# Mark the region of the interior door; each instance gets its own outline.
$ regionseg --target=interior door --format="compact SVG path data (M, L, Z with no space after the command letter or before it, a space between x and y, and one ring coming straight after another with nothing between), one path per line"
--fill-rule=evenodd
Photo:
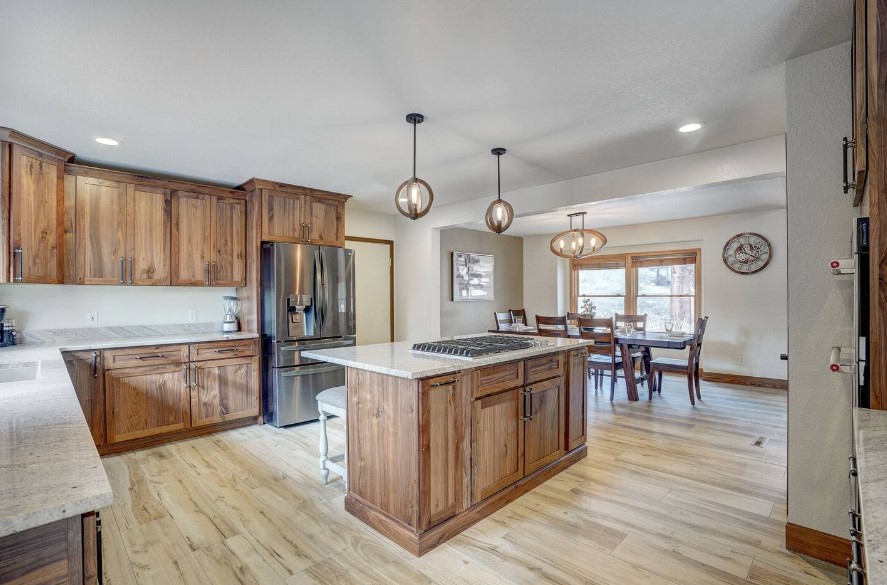
M527 475L564 455L564 395L563 377L559 377L525 387L527 406L526 418L524 425L525 471Z
M246 201L241 199L217 197L214 206L213 246L214 258L212 284L219 286L241 287L246 285Z
M63 203L64 163L19 145L12 144L12 187L10 197L10 222L13 259L12 270L13 282L46 283L61 283L63 279L62 255L60 250Z
M192 426L200 426L248 417L253 417L259 415L259 357L245 357L195 363L191 365L191 417Z
M347 246L354 250L354 269L356 340L357 345L393 342L393 336L391 272L391 249L388 242L367 242L348 239Z
M343 205L340 201L331 200L320 197L309 196L304 198L305 211L303 220L306 225L306 234L308 243L325 246L342 246L344 242L343 226L341 214Z
M172 265L171 284L176 285L206 286L210 285L211 235L212 219L210 195L180 191L175 191L172 198Z
M78 176L76 183L75 206L75 260L76 282L83 284L125 284L125 276L126 196L126 184L102 179Z
M524 476L524 425L521 419L523 411L523 395L520 388L474 400L472 410L472 504L476 503L519 480Z
M167 433L190 427L190 395L186 384L188 364L170 364L106 370L105 375L107 443L113 443Z
M128 185L127 194L127 276L129 284L146 285L168 285L170 281L170 262L171 198L169 190L139 185Z

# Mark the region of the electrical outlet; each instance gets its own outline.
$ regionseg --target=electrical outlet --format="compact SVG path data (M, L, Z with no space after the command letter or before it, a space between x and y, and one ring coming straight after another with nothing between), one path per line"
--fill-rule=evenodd
M190 309L192 310L188 310L188 322L191 323L196 323L198 318L197 315L197 310L195 309Z
M739 359L739 365L745 365L745 356L740 356Z
M88 313L87 314L87 323L91 326L96 326L97 324L97 312L90 312Z

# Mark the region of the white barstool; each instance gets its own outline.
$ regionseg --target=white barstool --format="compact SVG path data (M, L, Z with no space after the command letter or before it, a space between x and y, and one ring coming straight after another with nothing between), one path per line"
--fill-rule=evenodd
M328 457L327 419L329 414L341 417L344 421L346 414L346 386L339 386L322 391L317 396L320 425L320 464L322 483L327 484L330 470L340 474L347 484L346 453Z

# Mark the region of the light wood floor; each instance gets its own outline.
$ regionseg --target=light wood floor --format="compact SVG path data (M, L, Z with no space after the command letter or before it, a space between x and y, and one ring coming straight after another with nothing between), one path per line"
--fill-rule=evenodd
M322 486L317 469L317 423L284 430L257 426L103 459L115 492L115 505L103 511L105 584L224 584L379 583L484 583L721 584L725 583L790 584L841 583L839 568L791 554L782 547L785 517L786 395L780 391L703 383L703 401L691 409L683 381L668 378L661 397L628 404L622 382L617 387L617 402L609 403L609 391L589 394L589 457L427 555L415 559L343 511L343 482ZM343 445L342 422L333 420L331 441L336 453ZM759 435L769 437L763 449L751 445Z

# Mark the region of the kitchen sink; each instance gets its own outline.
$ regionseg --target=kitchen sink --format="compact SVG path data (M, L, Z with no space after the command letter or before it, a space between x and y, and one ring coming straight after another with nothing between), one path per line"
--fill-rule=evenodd
M34 380L40 378L40 366L39 362L22 362L18 363L0 364L0 384Z

